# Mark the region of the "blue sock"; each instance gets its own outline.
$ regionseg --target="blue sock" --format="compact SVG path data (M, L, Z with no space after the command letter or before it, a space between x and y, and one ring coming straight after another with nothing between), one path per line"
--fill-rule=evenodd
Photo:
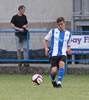
M58 83L62 84L61 83L63 79L64 73L64 68L59 68L58 73Z
M52 81L54 81L56 77L56 75L54 75L51 73L50 73Z

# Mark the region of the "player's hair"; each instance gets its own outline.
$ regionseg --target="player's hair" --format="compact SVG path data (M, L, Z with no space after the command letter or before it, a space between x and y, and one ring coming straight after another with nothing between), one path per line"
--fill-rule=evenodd
M65 21L64 17L58 17L56 21L58 23L62 21Z
M27 8L23 5L20 5L18 8L18 10L25 8Z

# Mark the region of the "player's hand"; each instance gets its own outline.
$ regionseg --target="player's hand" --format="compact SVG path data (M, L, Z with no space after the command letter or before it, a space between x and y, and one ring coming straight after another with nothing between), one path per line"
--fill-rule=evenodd
M19 31L23 32L25 30L22 28L20 28Z
M45 55L48 56L49 54L49 48L45 48Z
M68 49L67 52L70 56L72 54L72 50L70 49Z

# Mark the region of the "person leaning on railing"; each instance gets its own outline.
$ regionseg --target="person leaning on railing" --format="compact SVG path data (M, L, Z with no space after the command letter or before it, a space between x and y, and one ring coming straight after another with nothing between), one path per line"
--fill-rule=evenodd
M27 29L26 28L28 27L28 23L26 15L24 15L25 9L26 9L24 5L20 5L22 6L19 6L18 10L18 14L14 15L11 20L11 28L16 30L17 31L19 32L15 32L15 36L17 49L17 55L18 59L21 59L21 48L23 48L23 53L24 59L27 59ZM24 64L25 68L26 67L30 65L27 63ZM19 62L19 67L23 65L21 64L23 63Z

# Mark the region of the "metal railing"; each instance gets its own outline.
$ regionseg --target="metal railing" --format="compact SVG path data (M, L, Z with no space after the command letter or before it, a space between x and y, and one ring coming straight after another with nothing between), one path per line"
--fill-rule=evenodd
M27 32L27 59L26 60L12 59L0 59L0 62L49 62L49 60L47 59L30 59L29 54L29 33L47 33L49 31L33 31L31 30ZM12 31L14 30L9 31L5 30L0 30L0 33L14 33L19 31ZM19 34L19 33L18 32L18 34Z
M49 31L36 31L30 30L29 32L28 30L27 37L27 59L25 60L11 59L0 59L0 62L22 62L20 61L25 62L49 62L49 60L47 59L30 59L29 54L29 47L30 49L29 44L29 33L47 33ZM67 59L67 62L65 68L65 69L67 73L67 68L68 62L74 62L78 61L79 62L83 62L84 61L85 62L89 62L89 60L87 59L83 60L85 59L79 60L81 59L77 60ZM70 31L71 33L89 33L89 31ZM13 31L1 30L0 33L6 32L7 33L14 33L19 31ZM78 34L81 35L83 34ZM87 34L85 34L85 35L86 35ZM88 35L89 35L89 34L88 34Z

